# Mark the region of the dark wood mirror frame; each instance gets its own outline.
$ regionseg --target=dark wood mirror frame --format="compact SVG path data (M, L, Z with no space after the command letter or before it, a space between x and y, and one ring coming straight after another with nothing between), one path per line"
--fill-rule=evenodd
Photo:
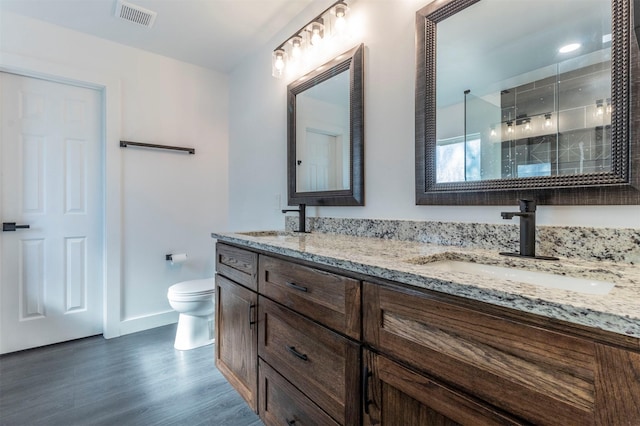
M288 141L287 160L288 190L288 205L305 204L311 206L364 206L364 70L364 46L362 44L337 57L339 62L333 66L335 59L300 79L288 85L287 114L287 137ZM345 190L302 192L296 192L296 95L349 69L350 96L350 188Z
M637 129L640 129L640 81L638 77L640 69L640 55L637 38L634 34L633 0L612 0L612 102L614 107L612 121L612 172L554 176L502 179L468 182L436 183L436 162L435 158L436 136L436 35L438 22L481 0L436 0L416 13L416 50L417 60L415 114L416 184L416 205L509 205L520 199L535 199L539 204L554 205L581 205L598 204L607 205L640 204L640 140Z

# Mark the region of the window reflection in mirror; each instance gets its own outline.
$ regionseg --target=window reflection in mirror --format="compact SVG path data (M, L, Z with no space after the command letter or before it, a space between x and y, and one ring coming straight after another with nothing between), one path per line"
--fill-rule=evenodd
M336 75L296 95L296 167L296 192L347 190L350 184L350 92L349 69Z
M439 22L437 27L436 96L436 183L611 172L611 2L602 0L556 1L522 0L508 1L482 0Z

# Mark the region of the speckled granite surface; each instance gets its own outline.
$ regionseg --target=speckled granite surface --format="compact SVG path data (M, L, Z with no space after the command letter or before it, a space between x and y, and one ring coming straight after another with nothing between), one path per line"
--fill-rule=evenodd
M316 232L309 234L299 234L291 232L266 232L253 233L213 233L212 237L221 241L339 268L343 270L400 282L406 284L503 306L634 337L640 338L640 267L632 264L565 258L557 252L543 252L559 255L561 261L545 262L499 256L494 248L463 247L404 240L378 236L374 238ZM616 285L607 295L587 294L532 285L510 280L469 273L445 271L429 264L442 259L469 260L484 264L491 264L610 282ZM482 238L476 238L478 245L482 246ZM440 236L442 241L449 238Z
M321 218L307 218L307 229L316 232L429 243L463 247L481 248L499 251L519 251L519 227L517 223L501 225L474 223L455 223L365 219ZM629 229L537 226L536 251L539 255L630 263L640 265L640 229ZM297 229L297 216L286 216L284 229L292 231Z

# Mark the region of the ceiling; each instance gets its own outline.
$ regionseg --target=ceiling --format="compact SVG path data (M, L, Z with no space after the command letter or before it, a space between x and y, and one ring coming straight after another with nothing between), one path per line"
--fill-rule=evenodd
M440 105L457 104L463 100L465 90L482 97L491 93L498 94L501 90L544 78L555 72L560 73L584 67L597 61L603 61L611 47L611 3L603 0L520 0L516 1L495 0L478 2L437 24L437 45L438 101ZM582 46L572 53L559 53L558 49L565 44L579 42ZM605 35L609 35L609 41L605 42ZM498 95L494 100L501 102Z
M123 44L163 55L225 73L229 72L245 57L264 45L310 4L321 0L126 0L130 3L158 13L153 27L149 28L117 18L115 14L117 0L0 0L1 9L41 20Z

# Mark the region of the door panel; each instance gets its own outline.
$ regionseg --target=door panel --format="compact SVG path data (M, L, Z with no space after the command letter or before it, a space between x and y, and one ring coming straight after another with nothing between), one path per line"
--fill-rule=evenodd
M2 171L0 215L3 221L30 225L28 229L1 233L0 354L102 333L102 277L103 249L102 220L103 216L101 155L102 141L102 99L100 91L0 72L0 86L2 130L0 134L0 163Z

